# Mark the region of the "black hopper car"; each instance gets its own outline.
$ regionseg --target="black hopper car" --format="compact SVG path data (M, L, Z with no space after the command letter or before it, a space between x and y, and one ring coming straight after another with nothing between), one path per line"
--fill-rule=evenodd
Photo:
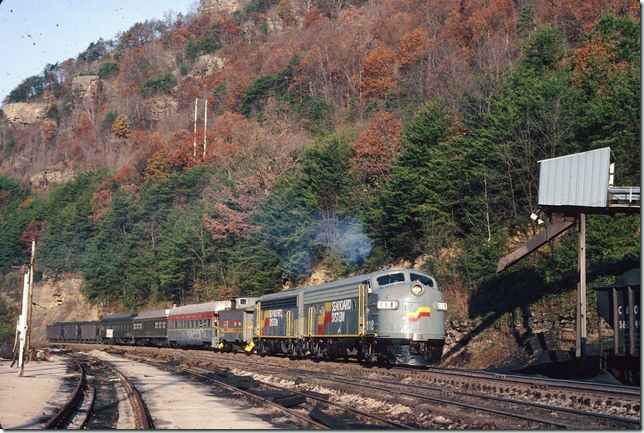
M640 382L641 363L640 359L641 353L640 327L641 321L640 308L641 294L640 269L632 269L624 274L613 283L595 288L597 292L597 306L599 315L607 324L613 328L614 334L612 345L604 346L603 337L600 332L600 368L611 373L621 381L628 385L638 386ZM601 332L601 323L599 327Z

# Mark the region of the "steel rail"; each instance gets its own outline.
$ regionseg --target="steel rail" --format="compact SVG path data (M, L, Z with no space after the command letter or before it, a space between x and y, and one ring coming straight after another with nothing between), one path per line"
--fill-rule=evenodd
M489 407L458 401L451 399L424 395L407 391L397 390L386 387L380 387L347 380L336 379L315 375L310 375L316 378L345 384L358 385L362 387L404 395L427 401L438 402L483 411L516 419L521 419L562 428L573 429L577 427L567 423L559 422L543 418L524 415L500 409L489 408Z
M87 412L84 419L81 424L80 429L84 429L87 424L92 413L96 397L96 390L94 386L89 387L90 395L90 402L91 402L88 408L87 407Z
M85 371L82 365L75 359L73 360L80 372L80 378L74 389L70 398L50 419L44 426L43 429L58 429L63 428L65 423L69 420L71 416L74 412L82 395L82 391L86 385Z
M612 421L623 422L629 424L633 424L640 425L640 420L637 420L610 415L600 414L557 406L544 405L539 403L529 402L479 394L462 391L450 390L448 392L453 394L502 402L506 403L533 407L546 410L565 412L577 415L590 417ZM440 388L417 384L402 384L395 382L387 381L380 379L371 379L362 379L389 385L400 386L406 386L414 388L427 389L439 392L446 392L446 390ZM333 376L346 378L346 376L335 373L324 373L325 376L320 376L310 371L298 369L291 369L287 372L311 376L324 380L331 380L327 376ZM285 367L277 366L273 364L250 362L259 366L269 367L287 370ZM223 362L227 362L235 364L247 364L236 360L224 359ZM350 383L369 387L371 386L356 382ZM389 388L387 390L398 392Z
M485 411L499 415L503 415L512 418L517 419L517 418L563 428L573 429L577 427L566 423L558 422L537 417L532 417L502 410L468 403L462 403L454 400L438 397L433 397L410 392L397 390L390 388L386 388L369 385L357 382L331 378L331 377L316 374L308 371L297 369L287 370L285 367L277 366L277 368L291 372L296 372L305 376L314 377L323 380L352 385L358 385L367 388L404 395L424 400L443 403ZM275 368L275 365L255 362L245 363L265 366ZM223 360L238 365L243 363L241 361L229 360ZM324 373L333 376L342 376L332 373Z
M316 400L322 402L326 404L332 405L368 418L371 418L390 425L403 429L414 429L414 427L401 423L387 419L378 415L368 413L358 409L352 408L348 406L337 403L321 398L313 396L309 394L298 391L293 390L276 385L264 382L261 382L262 384L273 388L292 393L308 398Z
M404 384L378 379L369 379L370 381L397 386L409 386L415 388L426 389L441 392L448 392L454 394L497 401L512 404L528 406L547 410L565 412L583 416L593 417L608 420L640 425L640 420L631 419L612 415L600 414L574 409L564 407L547 405L539 403L516 400L501 397L478 394L464 391L451 390L447 391L441 388L418 384ZM334 373L327 373L335 376L339 376Z
M457 369L430 367L426 369L419 369L416 371L464 377L496 379L504 382L547 387L544 389L557 388L568 389L574 391L579 391L579 390L609 394L614 394L616 398L623 396L627 396L640 397L642 390L638 387L633 387L621 385L603 384L557 379L534 378L526 376L484 371L473 371ZM394 368L398 370L406 370L405 368L399 367Z
M357 409L337 403L331 401L298 391L293 390L276 385L261 381L260 384L273 388L295 394L311 399L315 400L352 412L356 414L382 422L401 429L413 429L415 428L405 424L390 420L375 414L373 414ZM210 380L213 380L222 383L215 379L205 376L200 375L199 377L206 377ZM184 367L183 371L188 370ZM158 362L157 360L152 362ZM193 374L199 374L198 372Z
M269 400L268 397L262 397L244 390L238 388L197 372L188 368L184 367L180 369L189 374L212 382L223 388L239 393L249 398L260 402L260 403L268 405L278 410L301 420L320 429L328 429L329 427L312 419L309 417L298 413L282 406Z
M515 419L521 419L562 428L572 429L577 428L570 424L523 415L499 409L489 408L484 406L476 405L469 403L459 402L451 399L427 396L407 391L396 390L391 388L375 386L352 381L337 379L304 371L304 375L328 381L352 385L358 385L362 387L404 395L423 400L448 404L489 412L494 414L506 416ZM301 373L301 370L297 369L287 371L291 372L296 372ZM326 374L335 375L331 373Z
M117 375L123 384L129 396L133 411L135 415L135 424L137 429L149 430L154 429L154 425L153 420L139 392L127 377L107 361L102 361Z

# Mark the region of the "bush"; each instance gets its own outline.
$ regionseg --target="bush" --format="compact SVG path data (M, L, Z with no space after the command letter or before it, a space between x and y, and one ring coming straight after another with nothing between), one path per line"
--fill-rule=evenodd
M102 79L104 79L113 76L118 72L119 68L119 66L117 62L106 62L101 65L101 66L98 71L98 76Z
M16 142L14 138L10 138L6 140L4 144L4 150L5 154L10 152L14 149L15 145Z
M144 96L150 96L154 94L161 93L171 93L173 88L175 84L175 81L171 73L167 73L159 77L150 79L149 79L142 84L141 89L141 94Z
M193 61L200 55L213 52L221 48L222 44L220 36L220 25L216 22L202 34L199 38L190 40L186 48L186 56L188 60Z
M56 104L52 104L48 109L45 114L45 118L48 118L56 121L57 123L60 119L60 117L57 105Z
M102 123L101 127L102 131L107 131L111 130L113 124L116 119L117 115L117 113L113 111L109 111L106 115Z

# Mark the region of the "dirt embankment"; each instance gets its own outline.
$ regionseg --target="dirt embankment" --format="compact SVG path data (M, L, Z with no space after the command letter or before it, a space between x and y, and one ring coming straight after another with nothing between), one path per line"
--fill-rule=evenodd
M32 319L33 332L32 337L35 341L40 339L44 341L46 334L46 325L61 321L83 321L98 320L99 312L97 307L90 305L80 291L83 278L75 277L52 281L47 281L34 284Z

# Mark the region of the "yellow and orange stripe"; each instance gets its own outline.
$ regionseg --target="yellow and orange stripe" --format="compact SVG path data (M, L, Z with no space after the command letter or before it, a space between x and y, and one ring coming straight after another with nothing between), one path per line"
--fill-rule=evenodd
M430 307L424 307L420 306L416 312L408 312L406 313L406 317L409 322L417 322L423 317L430 317Z

